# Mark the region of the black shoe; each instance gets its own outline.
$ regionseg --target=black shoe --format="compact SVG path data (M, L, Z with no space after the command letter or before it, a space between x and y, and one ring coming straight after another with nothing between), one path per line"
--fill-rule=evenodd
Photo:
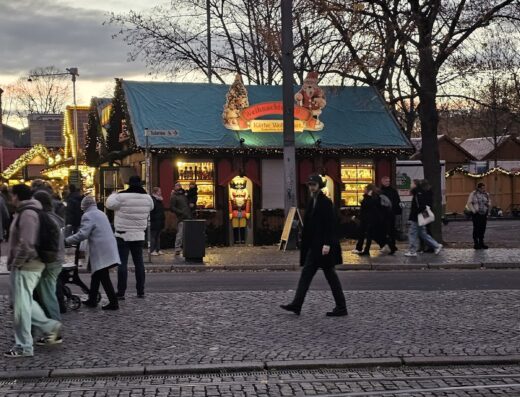
M370 256L370 252L368 251L364 251L358 254L360 256Z
M126 295L122 294L117 293L116 296L118 300L125 300L125 296Z
M102 306L102 310L119 310L119 306L117 302L115 303L110 303L106 305Z
M295 313L296 315L300 315L301 310L302 309L292 304L287 304L289 305L280 305L280 309L281 308L288 311Z
M481 243L480 246L482 249L487 250L489 247L483 243Z
M85 300L81 302L83 303L82 304L87 307L91 308L95 308L97 307L97 303L96 302L92 302L89 300Z
M480 244L476 243L474 245L474 249L477 250L483 249L482 248L482 246Z
M138 293L137 296L137 298L144 298L145 297L144 293Z
M397 253L398 249L399 248L395 247L393 248L392 248L389 254L390 255L394 255L396 251Z
M348 314L348 312L346 308L335 308L330 312L328 312L327 311L326 316L330 317L334 317L347 316Z

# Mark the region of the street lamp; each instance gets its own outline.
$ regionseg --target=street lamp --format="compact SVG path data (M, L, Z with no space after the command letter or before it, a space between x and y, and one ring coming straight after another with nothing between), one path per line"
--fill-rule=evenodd
M75 167L76 173L79 178L79 166L78 162L79 150L79 144L78 121L77 114L76 91L76 79L79 75L78 68L76 67L72 67L70 68L66 68L66 72L49 73L33 74L29 75L29 77L27 81L32 82L34 78L50 76L63 76L70 75L72 80L73 88L73 103L74 107L73 112L74 135L76 151L75 162Z

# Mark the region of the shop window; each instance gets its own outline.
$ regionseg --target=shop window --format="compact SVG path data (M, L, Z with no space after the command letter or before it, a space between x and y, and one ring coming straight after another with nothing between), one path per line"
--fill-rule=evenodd
M189 189L191 184L195 183L198 189L197 194L197 209L214 209L214 166L213 162L207 161L192 161L186 162L182 161L178 161L176 165L180 183L185 190Z
M345 160L341 162L341 179L342 183L341 200L341 205L344 207L356 207L360 205L366 185L374 182L374 164L370 161L361 161Z

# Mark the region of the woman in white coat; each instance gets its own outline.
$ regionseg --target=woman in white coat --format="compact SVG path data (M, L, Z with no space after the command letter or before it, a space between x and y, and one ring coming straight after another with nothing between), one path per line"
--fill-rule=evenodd
M87 306L93 308L97 306L97 297L100 284L102 284L109 300L108 304L102 307L103 310L119 310L118 301L110 278L109 269L120 264L120 260L118 252L117 243L107 216L97 208L94 196L86 196L81 203L81 208L84 212L78 232L66 239L67 244L78 244L82 241L88 239L88 250L90 263L92 271L90 291L88 300L82 302Z

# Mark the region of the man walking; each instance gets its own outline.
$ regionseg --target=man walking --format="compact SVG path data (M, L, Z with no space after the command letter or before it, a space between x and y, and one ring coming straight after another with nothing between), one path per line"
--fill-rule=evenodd
M396 217L402 214L401 202L399 194L395 188L391 186L391 182L390 177L386 176L381 178L381 194L385 196L389 199L391 203L391 207L387 214L385 221L386 232L387 236L387 240L389 249L390 249L388 253L392 255L397 251L396 240L396 228L395 224L396 220Z
M7 265L11 272L14 319L15 346L3 354L11 358L33 356L33 340L31 329L43 335L43 339L38 344L50 344L62 343L60 322L47 318L39 304L33 300L33 293L40 279L45 266L38 256L37 247L40 229L39 211L43 210L40 202L31 198L32 194L31 189L22 183L13 187L13 199L17 209L11 226L9 243L10 247Z
M183 238L184 220L192 218L192 211L191 211L186 193L179 182L177 182L174 187L174 191L172 193L170 201L170 208L175 214L177 218L177 229L175 243L175 255L180 255L183 244Z
M66 212L66 225L70 225L72 233L76 233L80 226L81 222L81 218L83 213L81 209L81 204L83 197L74 184L69 184L69 194L66 200L67 205Z
M117 296L119 300L124 300L127 286L127 279L128 275L127 266L129 253L131 253L135 269L137 297L144 298L144 293L145 275L143 253L145 234L148 218L150 213L154 207L152 198L146 192L142 187L141 179L137 176L132 176L129 180L129 188L121 192L111 194L106 201L106 208L114 211L114 222L115 232L121 264L118 268L118 289Z
M490 195L486 191L486 187L484 183L478 183L475 191L471 192L468 198L467 205L472 214L474 249L488 249L488 246L483 242L487 224L487 218L491 205Z
M295 296L291 304L279 306L283 309L299 315L307 292L314 276L320 267L321 267L332 291L335 302L335 308L325 314L329 317L344 316L348 315L345 298L340 281L335 270L335 264L342 264L341 248L336 232L337 222L332 203L321 190L325 185L320 175L314 174L310 176L307 184L311 194L311 199L305 213L300 255L300 263L303 267Z

